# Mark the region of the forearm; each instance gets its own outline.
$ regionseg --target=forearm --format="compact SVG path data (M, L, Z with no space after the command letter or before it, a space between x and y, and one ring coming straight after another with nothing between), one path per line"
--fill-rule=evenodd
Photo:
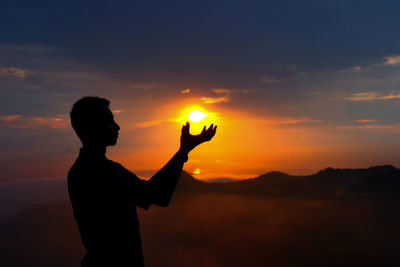
M180 149L167 163L163 168L159 170L156 174L149 179L148 183L151 188L152 192L153 198L154 203L161 206L167 206L170 201L177 184L182 171L183 165L188 159L188 154L184 150Z

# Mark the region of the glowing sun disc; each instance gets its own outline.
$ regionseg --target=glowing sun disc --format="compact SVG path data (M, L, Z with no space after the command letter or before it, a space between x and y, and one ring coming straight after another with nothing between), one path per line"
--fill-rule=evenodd
M207 115L207 114L197 110L192 110L194 111L190 111L187 118L191 121L196 122L198 122L204 119Z

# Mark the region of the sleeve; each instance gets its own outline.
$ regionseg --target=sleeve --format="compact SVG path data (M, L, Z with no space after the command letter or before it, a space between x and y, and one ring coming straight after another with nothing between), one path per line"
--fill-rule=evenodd
M145 180L141 179L133 173L128 170L118 163L114 163L118 168L118 174L116 178L119 188L121 188L121 194L124 195L120 197L126 198L134 202L135 205L141 207L147 211L152 203L151 195L152 197L151 189L148 184Z
M183 165L188 159L187 153L179 151L168 161L168 163L147 181L141 179L118 163L120 171L118 182L125 192L123 194L129 195L134 201L136 205L148 210L151 204L154 204L165 207L169 205L171 199L182 171Z
M147 182L150 185L152 194L152 199L153 203L159 206L165 207L169 205L171 199L181 174L184 163L188 160L188 156L186 152L179 150L167 163L164 167L159 170L155 175L150 178Z

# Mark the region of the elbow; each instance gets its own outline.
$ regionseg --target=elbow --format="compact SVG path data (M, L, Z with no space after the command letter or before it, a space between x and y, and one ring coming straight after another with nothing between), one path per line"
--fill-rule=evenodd
M169 203L162 203L158 206L163 207L164 207L164 208L169 206Z
M163 207L168 207L170 203L172 197L173 191L168 188L163 187L159 186L155 186L157 187L153 187L151 193L153 201L151 202L158 206Z
M153 202L155 204L158 206L163 207L168 207L170 203L170 198L164 198L162 199L158 199Z

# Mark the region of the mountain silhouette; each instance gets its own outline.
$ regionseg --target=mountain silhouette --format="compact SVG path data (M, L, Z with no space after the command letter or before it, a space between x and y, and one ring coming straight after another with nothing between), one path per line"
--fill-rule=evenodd
M269 197L339 197L358 196L391 198L400 196L400 169L390 165L386 165L360 169L347 169L327 168L311 175L301 176L296 176L274 171L252 178L241 180L234 179L214 182L197 180L186 171L182 171L175 198L179 198L179 194L186 193L203 193L236 194L250 196ZM39 179L12 183L0 185L0 201L8 205L0 205L0 221L14 214L23 208L35 204L47 203L52 204L68 201L67 189L65 179Z
M378 166L363 169L341 169L327 168L315 174L304 176L295 176L280 172L270 172L253 178L222 183L212 183L199 181L186 172L182 172L181 179L178 187L178 191L194 193L210 193L233 194L239 194L255 196L288 197L337 197L354 195L365 196L396 197L400 191L400 170L390 165Z

